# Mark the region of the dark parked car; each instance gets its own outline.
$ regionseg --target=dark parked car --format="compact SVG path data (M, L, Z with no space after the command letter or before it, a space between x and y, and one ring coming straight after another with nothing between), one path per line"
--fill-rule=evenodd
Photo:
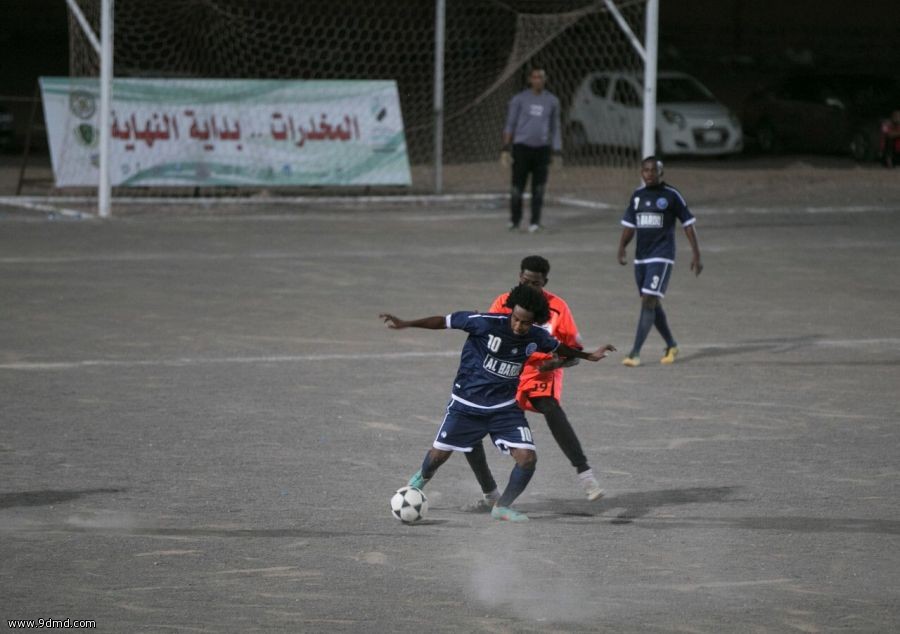
M829 74L808 73L791 75L774 86L756 91L745 101L742 121L746 136L754 140L758 149L764 152L791 150L819 153L849 154L859 161L874 159L878 155L880 126L893 110L900 108L900 82L895 78L870 74Z
M4 106L0 104L0 149L5 150L10 150L14 148L14 133L13 116L9 110Z

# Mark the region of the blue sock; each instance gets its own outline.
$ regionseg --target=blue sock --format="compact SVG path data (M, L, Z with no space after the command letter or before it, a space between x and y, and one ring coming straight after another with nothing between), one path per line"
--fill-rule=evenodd
M633 347L629 355L631 357L639 357L641 348L656 320L656 309L642 307L638 324L637 330Z
M535 468L529 469L524 469L517 463L511 472L508 484L502 495L496 503L497 506L508 507L524 491L535 472Z
M655 322L656 327L666 342L667 348L676 347L677 345L668 326L666 315L661 305L658 305L656 309Z

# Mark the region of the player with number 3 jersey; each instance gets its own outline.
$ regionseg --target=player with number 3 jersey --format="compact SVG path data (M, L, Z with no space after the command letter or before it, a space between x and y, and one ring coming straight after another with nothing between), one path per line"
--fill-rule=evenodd
M640 351L649 331L655 326L666 342L666 348L660 363L673 364L678 353L677 344L671 333L661 301L665 294L675 260L675 223L680 221L693 252L690 268L698 276L703 268L694 224L695 220L680 192L661 180L663 171L662 161L650 155L641 162L641 176L645 186L635 190L621 223L624 227L619 241L618 260L621 265L626 265L626 248L636 233L637 237L635 253L635 277L641 299L641 311L633 348L622 364L631 367L640 366Z

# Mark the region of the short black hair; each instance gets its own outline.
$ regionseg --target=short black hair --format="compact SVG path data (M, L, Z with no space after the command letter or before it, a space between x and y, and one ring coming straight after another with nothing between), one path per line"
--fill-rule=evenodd
M520 271L530 271L541 274L547 279L550 269L550 264L548 260L538 255L531 255L524 258L521 262Z
M513 309L518 306L532 313L536 324L542 324L547 322L550 317L549 305L543 291L528 284L521 284L512 288L506 301L506 307Z

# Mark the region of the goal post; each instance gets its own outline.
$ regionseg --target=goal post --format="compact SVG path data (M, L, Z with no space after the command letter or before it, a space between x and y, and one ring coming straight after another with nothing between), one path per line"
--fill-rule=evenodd
M459 184L443 177L452 167L496 163L508 100L525 86L529 66L542 65L548 73L547 88L559 97L562 109L563 149L567 164L589 166L596 178L620 178L621 169L634 169L640 156L653 153L654 139L657 0L435 0L426 3L403 0L304 0L157 0L153 2L100 0L65 0L70 7L70 76L100 78L106 73L117 78L168 78L326 80L395 80L398 87L409 159L417 169L411 190L452 191ZM622 116L613 136L585 128L592 120L589 110L580 120L576 115L578 95L591 93L592 74L604 71L627 75L642 83L643 117ZM98 54L88 33L101 31L105 9L109 11L109 55ZM471 172L495 183L504 179L498 172L475 168Z
M112 94L113 64L113 30L114 0L101 0L100 15L100 29L101 35L98 39L93 29L75 0L66 0L70 13L99 60L100 68L99 155L98 215L103 218L108 217L111 213L110 144L111 131L110 116Z

